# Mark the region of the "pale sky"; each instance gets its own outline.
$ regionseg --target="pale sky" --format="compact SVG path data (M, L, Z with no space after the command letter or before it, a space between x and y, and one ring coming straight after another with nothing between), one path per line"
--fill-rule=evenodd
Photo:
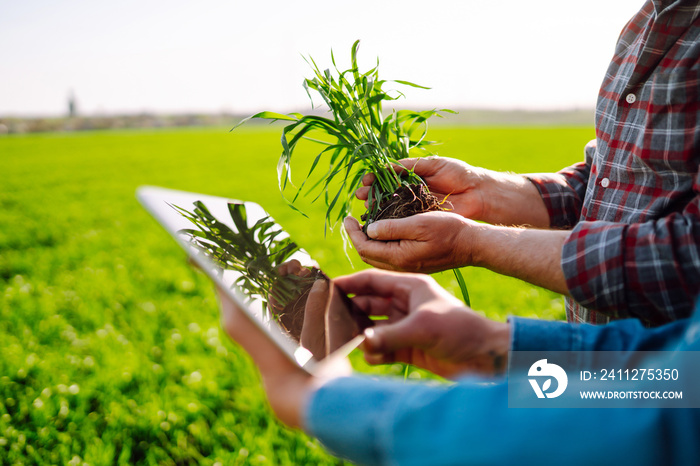
M592 107L620 30L645 0L545 0L530 2L523 0L377 0L341 1L124 0L107 2L83 0L0 0L0 116L48 116L65 114L69 92L75 93L80 113L88 115L144 112L255 112L263 110L286 111L308 107L308 98L300 83L311 74L301 55L311 55L322 68L330 66L331 48L340 67L348 65L351 43L360 38L360 64L365 69L380 60L380 78L406 80L429 86L432 90L407 90L401 105L418 109L426 107L524 109L563 109Z

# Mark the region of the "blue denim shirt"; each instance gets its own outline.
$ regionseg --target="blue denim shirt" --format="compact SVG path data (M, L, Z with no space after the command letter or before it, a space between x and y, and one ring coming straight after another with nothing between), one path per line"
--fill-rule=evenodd
M334 454L361 464L442 464L597 465L603 464L668 465L700 465L700 409L508 409L506 380L464 378L453 384L412 383L397 380L357 376L337 379L323 386L312 397L305 413L305 425L309 433L317 437ZM512 351L562 351L613 350L674 351L668 364L687 367L691 356L683 351L700 351L700 312L693 317L653 329L644 328L636 319L617 321L604 326L512 318ZM693 385L682 387L688 390L700 389Z

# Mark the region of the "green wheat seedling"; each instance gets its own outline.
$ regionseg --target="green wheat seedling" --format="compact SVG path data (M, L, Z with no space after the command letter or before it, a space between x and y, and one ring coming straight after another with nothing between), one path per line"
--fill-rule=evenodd
M260 297L263 302L263 308L267 310L271 299L282 308L294 302L316 280L316 276L302 277L292 274L281 276L278 272L278 268L300 249L269 216L259 219L251 228L248 225L245 207L243 203L228 203L228 210L236 229L232 228L216 219L201 201L193 202L195 208L192 212L172 204L171 206L194 225L197 229L183 229L178 232L186 237L191 244L223 270L237 271L241 275L235 280L235 285L245 290L247 295Z
M236 127L251 119L283 120L293 122L283 128L281 140L283 149L277 168L279 186L282 193L291 183L292 157L300 141L311 141L322 146L304 180L288 201L293 208L300 194L316 194L315 201L322 197L326 205L325 228L332 227L349 214L354 193L365 174L372 173L377 177L369 196L369 210L366 215L370 222L375 219L382 203L402 186L425 184L416 174L409 169L399 176L392 165L419 152L428 154L427 147L436 143L426 139L428 119L450 110L430 110L424 111L394 110L385 116L382 107L383 102L396 100L403 96L401 92L384 90L388 83L393 83L423 89L428 88L403 80L386 81L379 78L378 65L366 72L360 72L357 61L359 40L352 45L350 69L340 71L331 52L333 70L322 71L311 57L306 58L314 73L314 77L304 80L304 87L313 104L312 91L321 96L331 113L331 117L295 113L283 114L267 111L258 113L241 121ZM320 180L310 185L307 184L316 170L326 170ZM318 136L331 140L320 140Z

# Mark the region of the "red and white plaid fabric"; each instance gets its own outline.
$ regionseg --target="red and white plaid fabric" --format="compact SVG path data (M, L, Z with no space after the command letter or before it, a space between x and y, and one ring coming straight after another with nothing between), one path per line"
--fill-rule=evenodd
M646 325L653 326L690 316L700 285L700 1L649 0L623 29L614 56L603 81L596 106L596 139L585 147L585 161L554 174L528 175L538 188L549 211L552 227L573 229L563 248L562 265L572 299L567 297L567 318L573 322L608 323L611 319L637 317Z

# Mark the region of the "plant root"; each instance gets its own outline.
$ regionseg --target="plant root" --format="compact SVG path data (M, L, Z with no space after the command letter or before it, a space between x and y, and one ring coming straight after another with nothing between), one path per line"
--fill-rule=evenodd
M379 220L405 218L422 213L436 211L444 211L450 209L443 207L441 202L422 184L414 184L412 185L403 185L396 190L393 194L382 201L374 218L370 218L368 214L363 214L361 218L365 223L362 230L366 232L367 225Z

